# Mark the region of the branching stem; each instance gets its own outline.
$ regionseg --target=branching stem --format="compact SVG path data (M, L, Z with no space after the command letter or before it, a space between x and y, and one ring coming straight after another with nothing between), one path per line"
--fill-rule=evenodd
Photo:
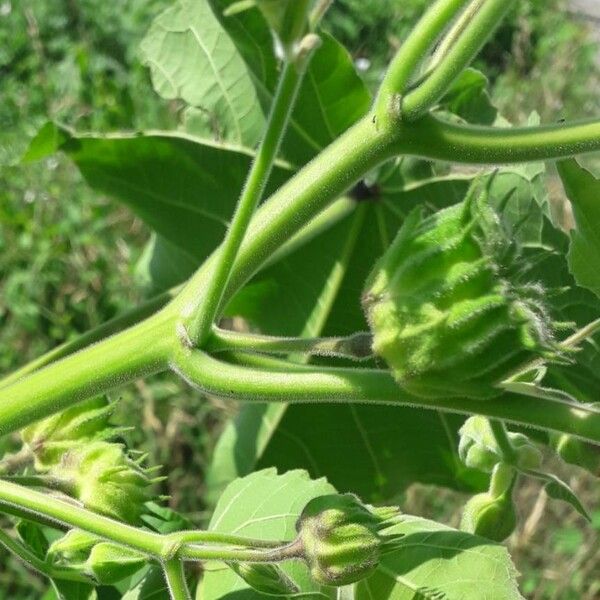
M202 271L192 278L183 293L186 303L183 308L182 317L190 340L196 345L202 344L208 335L217 315L236 258L251 219L262 196L267 183L293 108L298 91L303 78L309 56L302 56L300 60L285 63L273 101L264 138L258 149L229 228L212 267L208 283Z

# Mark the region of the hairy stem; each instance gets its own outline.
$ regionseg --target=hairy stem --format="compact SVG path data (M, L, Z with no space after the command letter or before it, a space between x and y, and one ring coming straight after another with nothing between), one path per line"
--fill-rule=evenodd
M350 336L340 337L311 338L291 337L278 337L244 333L231 331L215 328L206 345L206 350L212 353L227 351L246 351L270 354L281 354L300 353L312 355L345 358L353 360L363 360L372 356L371 344L373 336L369 333L358 333Z
M60 345L11 373L7 376L0 380L0 389L59 359L72 354L88 346L137 323L150 316L166 305L168 301L174 297L177 289L173 289L165 292L141 304L135 308L106 322L99 326L85 333L73 340Z
M0 389L0 436L9 433L85 399L107 391L132 380L163 370L167 367L170 347L174 344L174 328L168 315L159 314L125 331L51 364Z
M399 154L414 155L429 159L472 164L508 164L564 158L578 154L600 150L600 119L569 123L530 127L501 128L482 126L464 125L447 122L429 115L414 123L401 127L402 133L398 136L396 149Z
M132 548L141 552L160 557L165 544L163 536L119 522L85 509L72 503L60 500L46 493L42 493L4 480L0 486L0 506L16 507L30 515L30 519L36 521L40 516L45 520L50 519L61 525L71 528L78 528L104 538Z
M379 90L375 111L380 122L385 123L389 116L395 112L394 98L402 95L419 65L444 29L460 9L466 4L469 0L439 0L430 7L417 24L400 48L389 67Z
M474 14L459 36L448 49L445 55L441 56L437 64L430 74L413 90L408 93L402 100L401 115L402 120L413 121L423 115L440 100L452 83L471 62L513 5L516 0L485 0Z
M180 559L174 558L164 562L162 566L166 582L169 589L170 596L172 600L191 600L191 596L186 581L183 563Z
M235 259L251 219L263 194L289 120L306 67L307 57L303 57L302 60L285 63L274 98L267 124L266 133L254 160L230 225L224 240L218 251L218 255L207 283L203 272L192 278L182 294L190 299L190 303L184 306L182 314L189 338L196 345L202 344L208 335L219 310L224 290L229 280ZM200 295L198 287L205 287L204 293Z
M283 362L260 359L262 366L255 369L218 360L200 351L179 351L174 355L172 368L192 384L209 394L249 401L303 403L309 402L390 404L419 407L464 414L478 414L530 427L567 433L600 445L600 410L578 403L556 402L507 393L486 401L466 398L448 398L443 400L413 396L401 389L388 371L373 369L316 367L288 364L288 368L268 368L267 364L277 365Z

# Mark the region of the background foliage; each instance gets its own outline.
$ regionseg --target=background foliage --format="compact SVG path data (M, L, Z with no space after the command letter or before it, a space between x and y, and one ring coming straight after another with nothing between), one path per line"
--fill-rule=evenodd
M89 190L73 166L60 156L23 168L7 166L0 171L0 369L5 372L123 311L144 295L143 269L135 269L150 233L130 212ZM170 3L165 0L124 0L118 7L95 0L5 0L0 3L0 75L2 79L2 102L0 106L0 164L18 158L26 140L49 117L81 130L175 129L181 108L177 100L165 101L153 92L149 75L139 59L139 45L153 18ZM584 23L568 18L563 0L523 2L483 52L481 66L491 79L493 99L503 115L521 122L534 106L546 121L592 114L600 107L596 50ZM202 524L204 517L203 484L211 452L225 417L235 414L235 406L206 402L165 375L126 390L119 410L130 414L140 409L134 398L143 397L142 428L131 434L133 445L149 450L153 464L164 463L169 477L162 490L171 496L170 503ZM599 565L589 549L597 546L600 533L600 514L595 514L594 527L582 530L572 513L555 505L542 514L545 527L536 527L544 508L538 487L531 485L524 490L520 508L528 518L511 540L511 550L523 572L523 587L532 599L594 598L600 591L600 582L589 584ZM367 11L360 0L337 0L328 16L327 28L349 48L369 87L374 88L388 59L427 3L423 0L372 0ZM457 524L460 500L455 494L416 487L409 490L401 504L408 511ZM0 573L0 598L42 598L46 585L40 581L32 586L30 575L13 562ZM571 472L572 484L591 505L598 505L599 493L588 478ZM561 575L566 560L575 576L568 582Z

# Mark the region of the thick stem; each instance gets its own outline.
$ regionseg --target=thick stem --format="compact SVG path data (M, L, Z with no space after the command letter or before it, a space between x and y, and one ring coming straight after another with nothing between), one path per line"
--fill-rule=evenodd
M259 360L265 367L250 368L220 361L200 351L187 351L181 350L174 355L172 368L183 377L206 393L223 397L232 397L245 401L304 403L308 402L390 404L401 406L411 406L464 414L478 414L534 428L567 433L600 445L600 411L589 406L576 403L546 401L515 394L506 393L493 399L483 400L464 398L428 398L413 396L401 389L388 371L374 369L334 368L289 365L287 370L276 368L268 369L267 364L280 365L281 361Z
M433 45L444 29L463 6L467 4L468 0L438 0L429 9L420 20L402 45L389 67L379 90L375 112L380 123L385 123L391 115L393 117L398 107L394 107L394 98L399 98L404 92L411 78L428 51Z
M171 299L175 296L177 289L167 291L143 303L137 307L104 323L96 328L85 333L73 340L60 345L11 373L0 381L0 389L59 359L72 354L88 346L137 323L150 316L163 307Z
M173 320L169 315L159 313L153 317L123 332L55 362L7 386L0 389L0 437L94 395L103 393L133 379L155 373L166 368L170 349L175 340Z
M423 115L440 100L452 83L471 62L510 9L514 6L516 0L486 0L475 13L460 35L448 49L446 54L440 58L438 63L429 76L403 98L400 112L402 120L413 121Z
M180 559L174 558L163 563L162 566L166 582L169 589L170 596L172 600L191 600L191 596L186 581L183 563Z
M501 128L450 123L429 115L416 122L399 127L401 131L397 138L396 151L400 154L414 155L433 160L472 164L508 164L557 159L600 150L600 119L569 123L530 127Z
M229 280L233 265L252 216L263 194L288 123L305 70L306 60L295 62L286 62L274 98L264 138L257 152L226 236L220 248L208 282L202 273L192 277L183 294L191 300L183 309L182 314L189 338L196 345L201 345L209 334L220 307L224 290ZM205 288L201 294L199 289Z

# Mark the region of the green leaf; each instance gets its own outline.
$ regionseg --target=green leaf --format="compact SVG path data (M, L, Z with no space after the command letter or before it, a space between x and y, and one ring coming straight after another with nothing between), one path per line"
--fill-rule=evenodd
M489 82L486 76L476 69L467 67L453 83L440 103L442 108L470 123L489 125L493 124L498 113L497 109L492 103L488 92Z
M208 2L204 0L178 0L157 17L141 44L142 59L150 68L153 84L157 92L166 99L182 99L190 106L199 109L194 112L195 133L213 132L212 137L241 144L254 145L260 138L265 122L248 69L232 41L213 14Z
M569 485L553 474L534 470L525 470L524 473L530 476L546 482L544 489L550 498L566 502L588 521L591 521L591 517L575 492L571 489Z
M355 590L355 600L405 600L418 598L424 600L480 600L484 597L500 600L515 600L522 599L516 583L516 571L505 548L488 540L449 528L443 525L416 517L406 516L396 525L386 530L385 533L402 535L393 551L384 556L375 574L357 584Z
M52 584L55 592L59 600L97 600L97 594L94 586L90 584L79 582L60 580L52 580Z
M209 530L268 540L292 541L296 537L295 523L304 507L312 498L336 492L324 479L312 480L305 471L291 471L279 476L275 469L267 469L236 480L229 485L220 498L210 522ZM205 600L219 600L223 599L250 600L270 597L253 590L248 584L225 565L217 563L206 564L206 571L196 597ZM290 561L281 564L284 571L303 593L302 598L330 598L330 592L314 583L310 578L307 567L301 561Z
M600 181L593 174L581 167L574 159L558 162L558 171L562 180L566 193L571 203L576 226L571 233L571 243L568 256L569 267L579 285L588 289L600 297Z
M187 252L160 235L154 234L146 245L140 258L135 266L135 276L136 280L150 297L155 294L179 284L192 274L201 263Z
M170 600L171 598L168 587L164 577L161 567L150 567L141 577L135 576L129 589L123 593L122 600Z
M357 73L350 55L346 49L327 33L321 31L322 44L313 55L298 95L297 102L291 118L289 129L282 143L282 154L299 167L309 160L367 112L370 106L371 98L365 84ZM210 0L215 13L233 40L252 74L259 98L266 113L271 103L277 80L278 69L269 28L256 7L224 18L223 11L236 0Z
M25 520L21 520L17 523L16 528L17 532L24 543L35 555L44 560L49 547L49 544L42 526L33 522Z
M59 141L57 146L45 145L47 152L62 150L74 161L87 181L94 189L114 197L128 206L153 229L172 244L199 260L206 257L222 240L228 220L232 214L251 162L253 152L244 148L204 141L188 135L164 132L151 132L138 134L78 135L54 125L62 134L50 137ZM268 192L280 186L291 175L291 169L279 162L274 169ZM49 130L46 126L39 135L49 137ZM31 143L36 146L38 137Z

